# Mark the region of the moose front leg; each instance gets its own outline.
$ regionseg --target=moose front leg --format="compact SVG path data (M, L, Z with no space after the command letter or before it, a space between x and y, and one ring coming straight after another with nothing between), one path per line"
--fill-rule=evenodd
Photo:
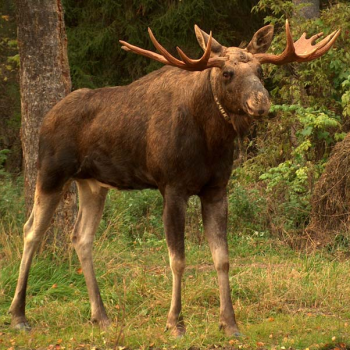
M229 273L229 260L227 238L227 201L226 188L212 188L204 191L201 195L202 212L205 235L206 235L210 248L217 273L220 297L220 327L224 329L227 336L239 336L240 334L235 320L235 316L231 300L228 271Z
M173 335L177 337L183 335L185 332L185 328L182 316L180 315L181 311L181 283L182 277L185 267L184 234L185 222L185 218L187 198L184 197L177 194L171 189L166 189L164 196L164 204L163 219L167 242L168 248L170 265L172 272L173 280L171 306L169 311L166 325L166 329L170 329Z

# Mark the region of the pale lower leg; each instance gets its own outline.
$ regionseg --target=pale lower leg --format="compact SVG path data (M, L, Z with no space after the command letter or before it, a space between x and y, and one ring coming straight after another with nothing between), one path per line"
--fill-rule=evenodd
M91 306L91 320L94 322L98 322L103 327L108 326L109 322L102 300L94 271L93 264L92 249L94 236L102 216L105 200L108 190L97 185L89 180L80 180L77 184L78 188L80 205L78 216L74 229L72 238L74 247L77 253L85 278Z
M229 262L227 244L217 244L217 242L213 242L209 244L212 254L215 268L217 272L219 289L220 301L220 327L222 327L227 335L238 335L239 331L236 323L235 316L232 304L229 282Z
M12 324L15 328L22 329L28 329L29 327L25 315L25 307L26 291L29 272L33 257L44 234L50 225L52 217L61 197L61 192L49 194L40 193L37 186L34 205L32 212L27 222L24 227L24 247L15 294L9 311L12 315Z
M176 335L180 335L185 332L184 324L183 320L180 314L182 305L181 304L181 287L182 277L185 267L185 259L183 258L178 259L175 254L169 253L170 267L171 267L173 279L172 290L172 296L170 309L168 314L167 323L166 325L167 329L176 329Z
M231 297L229 282L229 258L226 232L227 228L227 205L226 188L221 189L211 189L209 190L201 196L202 210L204 229L210 248L218 277L218 281L220 298L220 326L225 329L225 333L230 336L233 335L239 335L239 331L236 322Z
M168 188L164 196L164 204L163 221L167 240L170 264L173 278L171 306L169 311L166 325L168 330L169 328L175 336L179 336L185 333L185 328L182 316L181 315L181 283L182 277L185 267L184 238L185 216L187 198L179 195L174 191Z

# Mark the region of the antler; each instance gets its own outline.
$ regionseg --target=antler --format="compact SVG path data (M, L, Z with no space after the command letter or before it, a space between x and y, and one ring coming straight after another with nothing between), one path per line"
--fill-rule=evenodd
M308 39L306 39L306 32L297 41L293 43L292 35L291 34L288 20L286 20L286 27L287 45L285 49L282 54L278 55L269 54L263 53L253 55L262 63L270 63L278 65L282 65L287 63L296 62L307 62L315 59L321 56L327 52L331 47L339 35L340 33L340 29L331 33L326 37L315 45L313 45L317 39L321 37L324 34L322 32L315 35Z
M206 49L203 55L200 59L192 59L187 56L179 47L176 47L178 53L182 60L180 60L171 55L156 39L153 34L150 28L148 28L148 32L150 36L151 40L156 48L160 54L137 47L126 42L121 40L118 41L123 45L122 48L127 51L131 51L137 54L145 56L158 61L166 65L174 66L185 70L192 71L199 71L214 67L222 67L227 59L226 57L214 57L210 58L212 39L212 32L210 32L210 36L207 45Z

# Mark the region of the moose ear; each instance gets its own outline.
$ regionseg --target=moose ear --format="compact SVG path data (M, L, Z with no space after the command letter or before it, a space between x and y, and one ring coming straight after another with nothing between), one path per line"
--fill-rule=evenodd
M204 51L206 50L208 39L209 41L209 35L205 32L200 29L196 24L194 27L196 36L199 44L203 50ZM219 43L213 38L212 37L211 52L211 57L215 56L219 56L223 50L223 46Z
M267 25L257 31L250 42L247 47L247 51L253 54L266 52L270 46L273 38L274 28L272 25Z

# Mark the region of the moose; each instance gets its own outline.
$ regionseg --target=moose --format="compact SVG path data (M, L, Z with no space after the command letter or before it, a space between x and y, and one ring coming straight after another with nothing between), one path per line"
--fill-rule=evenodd
M269 95L262 82L262 64L282 65L292 62L307 62L320 57L330 49L341 31L335 31L317 43L323 32L306 39L305 33L294 43L287 20L286 25L287 44L283 53L276 55L266 53L273 38L273 25L267 25L257 31L246 48L226 47L195 25L195 34L204 54L200 59L191 59L178 47L179 59L173 56L157 41L149 28L149 35L159 54L120 41L124 49L160 62L165 66L126 86L108 87L93 90L82 89L72 92L52 108L45 117L40 130L37 180L34 204L31 214L24 227L24 247L16 290L10 309L13 326L18 329L31 329L25 317L26 288L32 258L42 237L48 228L61 197L72 181L77 183L79 198L79 210L72 235L72 242L80 261L86 282L91 308L91 319L102 327L109 326L109 320L102 301L93 266L92 251L93 239L101 218L107 193L110 188L122 190L158 189L163 197L163 220L173 281L171 302L166 325L177 337L185 332L185 324L181 313L181 282L185 267L184 238L186 205L190 196L196 195L200 197L204 229L217 273L220 301L220 326L228 336L239 335L230 293L228 244L226 235L228 210L226 189L232 169L235 138L244 133L252 122L266 116L270 107Z

